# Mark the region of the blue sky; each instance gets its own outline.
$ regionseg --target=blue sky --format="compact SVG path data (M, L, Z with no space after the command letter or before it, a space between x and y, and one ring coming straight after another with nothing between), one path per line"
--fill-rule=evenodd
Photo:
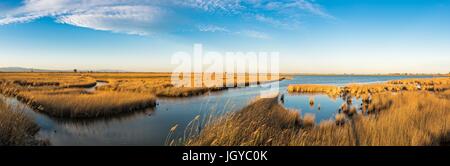
M115 69L133 71L171 71L175 66L170 64L171 57L175 52L182 51L191 52L194 43L201 43L206 50L223 52L232 51L273 51L280 52L281 72L324 73L392 73L397 72L450 73L450 0L290 0L278 1L254 0L89 0L1 0L0 5L0 67L15 66L51 69Z

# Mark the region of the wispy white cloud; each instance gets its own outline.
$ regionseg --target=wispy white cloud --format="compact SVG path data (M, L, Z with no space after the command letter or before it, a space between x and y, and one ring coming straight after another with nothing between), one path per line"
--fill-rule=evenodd
M313 1L303 0L296 0L296 1L290 4L287 4L305 10L317 15L328 18L333 18L335 17L331 15L324 11L321 6L317 4L312 2Z
M209 32L216 33L214 32L229 34L241 36L258 39L270 39L270 35L269 35L266 33L254 30L249 30L231 31L224 27L219 26L210 24L206 25L201 25L197 26L199 32Z
M263 32L252 30L245 30L237 32L236 33L236 34L245 36L258 39L270 39L270 36L267 34Z
M198 25L197 27L199 31L204 32L229 32L229 30L227 28L214 25L209 24L207 25Z
M4 25L16 23L24 23L29 22L33 20L37 19L41 17L43 17L46 15L24 15L26 16L21 16L17 17L13 16L7 16L1 19L0 21L0 25Z
M133 34L140 35L148 35L150 32L147 24L151 24L162 12L158 9L153 7L145 6L112 6L110 7L99 7L95 10L78 13L69 14L57 17L57 22L76 26L81 27L89 28L97 30L110 31L121 33Z
M289 30L298 28L300 26L300 22L298 20L292 19L276 19L272 17L269 17L261 14L257 14L254 16L257 21L275 26L276 27L285 29L289 29Z
M207 11L215 11L219 10L227 12L236 12L241 9L242 9L246 8L242 5L243 0L171 0L176 4L201 9Z
M22 6L12 10L4 16L0 18L0 25L3 25L15 23L26 23L42 17L51 17L55 18L56 22L81 27L99 30L140 35L147 35L152 32L148 27L153 23L155 23L159 16L163 14L162 10L147 3L142 3L140 4L133 0L125 1L127 0L43 0L25 0Z
M209 14L223 14L224 17L228 16L239 17L242 15L251 15L253 20L275 26L274 27L287 29L294 28L298 25L299 20L291 17L299 11L308 12L323 17L334 18L311 0L290 0L280 1L258 0L24 0L21 6L0 13L0 25L4 25L18 23L26 23L44 17L50 17L59 23L98 30L139 35L147 35L162 29L166 30L169 28L161 28L163 24L167 23L168 25L179 24L181 18L186 18L190 20L196 20L195 15L190 16L178 14L175 10L179 8L184 8L203 11ZM222 27L214 26L214 21L206 22L198 19L199 23L197 29L202 32L221 32L236 33L232 30ZM257 38L267 38L268 35L264 35L253 31L242 33ZM264 15L268 11L276 14L271 16ZM176 16L169 19L168 13ZM182 26L188 27L193 25L186 24Z
M320 16L326 18L335 18L331 14L327 13L320 5L314 2L314 0L288 0L284 1L269 1L264 3L260 2L260 6L266 9L267 10L276 11L293 10L302 11L306 11L312 14Z

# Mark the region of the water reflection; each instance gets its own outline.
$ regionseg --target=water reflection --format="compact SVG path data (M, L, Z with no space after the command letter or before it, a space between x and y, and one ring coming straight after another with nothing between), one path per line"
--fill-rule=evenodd
M339 113L339 109L342 104L348 102L344 99L339 97L331 97L327 95L323 94L289 94L286 98L284 103L285 107L297 110L303 115L307 113L315 114L316 122L319 122L324 120L333 119L335 115ZM351 106L355 106L358 110L360 108L362 103L361 99L352 98L352 102ZM312 97L314 100L313 104L310 103Z
M154 114L155 110L154 108L147 108L149 109L135 111L131 112L122 113L118 115L109 116L109 117L88 118L79 119L65 118L56 118L50 117L51 119L57 123L70 126L78 126L87 127L99 124L105 124L107 125L112 122L124 122L135 119L135 118L145 116L151 116Z
M101 82L100 81L96 82L96 85L92 87L84 89L88 92L94 92L98 86L99 87L100 87L108 85L110 83L105 82Z

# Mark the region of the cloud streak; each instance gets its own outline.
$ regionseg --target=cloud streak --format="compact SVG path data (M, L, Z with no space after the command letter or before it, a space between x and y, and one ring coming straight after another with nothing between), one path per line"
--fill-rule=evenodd
M135 1L108 0L99 0L95 1L89 0L26 0L21 7L15 9L8 12L6 16L0 17L0 25L31 22L32 21L44 17L53 17L57 23L69 24L70 25L98 30L138 35L147 35L151 33L149 28L151 24L156 22L158 17L162 12L159 8L146 4L139 4Z
M266 33L253 30L242 30L244 31L240 31L235 34L242 35L253 38L260 39L270 39L270 36L267 34Z
M229 30L227 28L214 25L210 25L212 24L208 25L200 25L198 26L198 30L202 32L229 32Z
M98 30L139 35L149 35L148 25L155 21L161 12L156 8L145 6L113 6L111 7L100 7L95 10L78 13L70 14L65 15L57 17L57 22L76 26Z
M253 15L254 20L262 23L269 24L275 27L287 29L299 22L295 19L284 20L275 18L289 18L291 14L296 13L300 11L326 18L332 18L332 16L324 11L320 6L308 0L296 0L276 1L276 2L265 0L24 0L22 5L8 11L0 13L0 25L27 23L43 17L49 17L54 19L58 23L97 30L137 35L149 35L156 32L163 31L169 31L172 24L177 24L179 18L184 18L190 20L196 20L195 15L177 15L176 9L183 9L202 12L207 15L221 14L225 17L239 17L242 15ZM199 32L225 32L230 33L231 30L223 27L215 26L213 22L204 22L204 20L197 20L202 23L196 25ZM251 31L239 33L249 36L260 38L266 38L264 34ZM275 17L265 16L266 12L275 13ZM167 24L166 28L162 28L163 24ZM186 27L193 26L185 24ZM239 23L237 19L235 23Z

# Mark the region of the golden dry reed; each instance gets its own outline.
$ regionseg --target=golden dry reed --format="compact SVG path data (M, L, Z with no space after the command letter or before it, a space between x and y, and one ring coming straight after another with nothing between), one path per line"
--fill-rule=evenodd
M171 84L171 73L128 73L118 74L98 73L94 73L89 76L91 76L99 80L103 80L109 82L109 85L100 87L99 86L98 90L110 91L123 91L143 93L151 93L161 97L184 97L195 96L205 94L209 92L218 91L228 89L225 84L221 85L213 86L205 86L206 82L202 82L202 86L198 87L177 87ZM236 87L239 85L237 84L247 86L251 84L260 84L275 81L283 80L286 77L280 77L279 80L274 80L270 78L259 78L258 76L257 82L250 81L250 77L247 73L247 75L235 75L233 79L234 84L230 87ZM192 75L192 85L194 85L194 75ZM224 77L224 82L228 78ZM238 82L243 80L245 82Z
M339 87L331 85L325 85L307 84L293 84L288 86L288 92L293 93L324 93L332 96L336 96L340 94L341 90Z
M133 111L142 110L156 105L156 98L151 94L142 94L130 92L98 91L89 92L86 88L95 86L97 81L93 78L84 74L62 73L19 73L15 74L5 73L0 73L0 93L6 96L14 97L38 111L55 117L74 118L94 118L107 116L111 116L124 113L129 113Z
M19 92L18 98L27 103L37 110L52 116L68 118L91 118L111 116L119 114L128 113L139 110L143 110L156 105L156 101L153 95L149 94L143 94L127 92L101 92L87 93L83 91L71 90L73 91L63 90L65 91L47 92Z
M102 87L98 87L95 89L102 91L131 92L142 93L150 93L156 96L167 97L186 97L200 95L214 91L225 90L227 87L218 86L214 87L208 87L204 86L198 87L175 87L171 82L171 73L70 73L0 73L0 84L6 85L7 84L9 88L13 87L18 90L43 90L69 88L87 88L95 86L97 82L104 82L108 84ZM235 88L239 84L247 86L251 84L260 84L275 81L279 81L286 78L280 76L278 80L274 80L270 77L257 77L257 82L252 82L250 79L251 75L238 75L236 74L233 79ZM227 79L224 76L224 81ZM238 82L243 80L243 82Z
M309 126L313 118L306 116L302 119L298 113L287 110L273 99L260 99L238 112L220 118L216 121L207 125L200 134L186 141L186 145L194 146L201 145L212 145L225 146L229 145L258 146L352 146L387 146L392 145L405 146L438 145L448 145L449 141L448 134L450 130L450 112L449 91L435 93L426 91L416 91L414 92L401 92L395 95L388 93L379 93L372 96L372 101L369 106L376 113L365 115L356 112L351 118L343 114L336 115L336 119L325 121L313 126Z
M184 97L200 95L213 91L223 90L227 87L200 87L196 88L184 87L176 87L171 84L171 73L70 73L0 73L0 93L7 96L15 97L39 111L55 117L82 118L93 118L105 116L110 116L144 109L156 105L156 96L169 97ZM272 81L279 81L269 78L260 78L256 84ZM246 85L252 84L249 79L251 76L243 75ZM85 88L93 88L99 82L106 83L106 85L95 87L95 90L89 90ZM241 83L237 82L239 75L236 75L234 79L236 85ZM284 79L283 76L280 80Z
M20 108L10 106L0 97L0 146L5 146L5 145L9 146L34 145L41 145L44 143L35 139L34 135L39 131L39 126L30 118L23 113L19 111Z
M288 92L293 93L323 93L332 96L349 96L362 97L366 100L369 95L377 93L388 92L414 91L428 91L441 92L450 89L450 77L437 77L439 78L417 79L406 79L389 81L385 83L361 84L349 84L343 87L339 87L332 85L308 84L293 84L288 86Z

